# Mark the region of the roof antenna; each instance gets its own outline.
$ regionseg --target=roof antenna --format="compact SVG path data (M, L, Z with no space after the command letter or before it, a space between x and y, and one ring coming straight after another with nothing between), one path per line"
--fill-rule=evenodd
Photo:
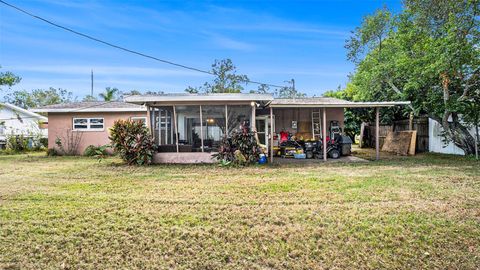
M93 68L91 71L91 97L93 97Z

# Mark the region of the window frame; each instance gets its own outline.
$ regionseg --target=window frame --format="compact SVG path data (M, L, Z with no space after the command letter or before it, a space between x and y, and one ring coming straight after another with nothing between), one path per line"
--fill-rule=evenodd
M100 132L105 130L105 118L103 117L73 117L72 120L72 130L75 131L83 131L87 132L89 131L96 132ZM75 120L79 120L77 119L86 119L87 121L86 126L88 127L84 128L75 128ZM102 128L91 128L92 123L91 122L92 119L101 119L102 121ZM93 125L100 125L97 123L93 123ZM76 124L79 125L81 124Z
M147 117L145 116L134 116L130 117L130 120L135 121L142 120L146 126L147 124Z

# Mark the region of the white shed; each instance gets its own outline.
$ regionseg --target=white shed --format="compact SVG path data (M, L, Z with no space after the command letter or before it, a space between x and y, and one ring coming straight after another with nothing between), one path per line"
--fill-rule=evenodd
M0 145L5 144L7 135L23 135L27 136L36 135L46 138L48 137L48 131L47 126L48 122L48 118L46 117L11 104L5 103L0 103Z
M448 154L465 155L464 151L450 142L448 144L444 144L442 135L443 129L441 125L436 121L430 118L429 119L429 151L432 152ZM473 128L469 132L474 136L475 136Z

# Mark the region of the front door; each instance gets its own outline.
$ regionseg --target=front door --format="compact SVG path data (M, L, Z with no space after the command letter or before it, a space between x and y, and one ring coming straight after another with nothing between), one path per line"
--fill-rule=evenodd
M259 141L260 144L265 145L269 150L269 142L270 124L270 120L269 116L257 116L256 119L256 128Z

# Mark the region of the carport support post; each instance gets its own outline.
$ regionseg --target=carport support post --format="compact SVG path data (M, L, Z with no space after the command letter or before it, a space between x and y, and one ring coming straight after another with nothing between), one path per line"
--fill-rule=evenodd
M204 152L204 142L203 125L203 118L202 107L201 105L199 106L200 112L200 126L201 130L200 128L201 144L201 151Z
M177 122L176 109L175 105L173 105L174 122L175 130L176 149L177 154L179 151L178 134Z
M274 135L274 131L273 114L273 109L274 108L270 107L270 163L273 163L273 158L274 152L273 147Z
M151 108L151 107L147 105L146 107L147 111L147 127L151 135L153 135L152 126Z
M324 161L327 161L327 141L326 136L327 138L326 117L326 108L323 108L322 113L323 111L322 128L323 152L323 157Z
M379 129L380 125L379 114L379 107L377 107L376 110L376 118L375 122L376 126L375 131L375 142L376 156L376 160L379 160L380 156L379 147Z

